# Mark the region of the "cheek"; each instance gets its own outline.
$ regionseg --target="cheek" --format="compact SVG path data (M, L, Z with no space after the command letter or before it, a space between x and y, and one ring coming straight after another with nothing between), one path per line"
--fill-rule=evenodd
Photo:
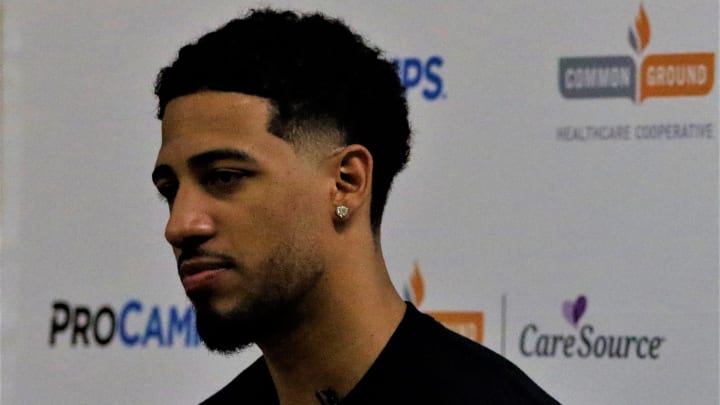
M288 236L292 233L304 233L309 234L316 233L319 225L323 223L323 210L327 202L318 197L319 193L308 185L307 186L299 185L292 190L286 189L282 196L278 198L277 204L269 205L267 210L263 213L266 217L267 221L283 232Z
M306 216L302 202L297 199L287 199L281 198L277 196L260 199L258 201L237 203L226 211L225 217L222 221L225 225L225 229L232 239L233 246L248 254L252 254L252 250L262 250L264 246L272 244L287 237L298 220Z
M243 199L227 205L223 210L223 227L231 235L233 247L248 255L254 255L254 251L259 252L276 245L282 241L288 241L300 239L317 239L324 225L332 229L332 217L323 211L329 210L328 197L323 198L316 185L309 183L296 182L292 184L275 184L253 195L245 195Z
M317 205L309 198L305 195L301 194L295 194L286 198L282 204L274 209L266 211L267 221L273 223L279 228L285 228L286 232L295 227L304 227L305 224L314 222L316 215Z

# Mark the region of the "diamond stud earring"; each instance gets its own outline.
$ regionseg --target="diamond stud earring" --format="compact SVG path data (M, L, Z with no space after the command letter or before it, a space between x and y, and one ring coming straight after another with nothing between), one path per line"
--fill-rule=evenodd
M338 205L340 206L337 206L335 211L337 216L342 220L347 215L349 211L348 207L347 207L343 205Z

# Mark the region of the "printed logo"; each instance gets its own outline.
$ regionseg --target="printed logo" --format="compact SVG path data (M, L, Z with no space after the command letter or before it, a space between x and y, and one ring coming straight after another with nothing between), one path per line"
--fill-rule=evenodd
M587 300L585 296L581 295L574 301L568 300L563 302L562 310L564 318L574 327L577 328L578 322L585 312L587 305Z
M605 329L589 323L581 324L581 320L584 316L588 308L588 299L583 294L572 300L565 300L561 306L562 316L575 331L546 331L536 323L530 323L523 327L519 339L519 350L523 357L554 358L594 358L656 360L661 357L661 347L667 338L657 335L652 336L639 334L611 332L607 333L599 333Z
M635 55L564 57L559 59L559 90L563 97L570 99L621 97L629 98L637 103L651 97L675 97L707 95L712 89L714 82L714 69L715 54L711 52L701 52L643 55L650 42L651 36L650 22L642 3L634 24L630 28L628 34L629 45L634 50ZM636 67L639 61L639 72Z
M446 98L447 96L444 92L444 83L440 71L444 64L444 60L441 56L435 55L427 58L409 57L392 59L396 66L399 77L408 94L419 91L423 98L429 101L433 101Z
M484 329L484 316L483 312L475 311L423 311L449 329L479 343L483 343ZM405 300L412 302L415 306L419 308L424 298L425 290L423 278L420 269L419 264L415 262L413 271L408 281L403 288L403 296Z
M145 306L141 301L132 299L126 302L118 312L111 305L105 305L95 308L85 305L75 305L63 300L56 300L52 305L52 313L50 319L49 345L54 348L61 339L74 348L79 344L85 347L97 346L104 347L109 345L118 337L122 345L129 347L145 347L149 346L164 347L198 347L201 343L195 327L195 313L191 305L182 308L172 305L164 309L160 305Z

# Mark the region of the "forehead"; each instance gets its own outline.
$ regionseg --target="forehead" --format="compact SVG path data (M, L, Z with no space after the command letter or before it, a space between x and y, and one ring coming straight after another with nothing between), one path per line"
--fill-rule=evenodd
M202 92L175 98L167 104L162 121L162 144L170 143L179 138L200 133L204 134L213 133L217 135L236 133L267 133L267 123L270 111L270 103L265 99L240 93L222 92Z
M213 149L238 149L250 154L262 156L270 152L280 158L290 147L287 142L268 132L267 125L270 114L270 103L265 99L240 93L222 92L202 92L175 98L167 104L162 121L162 141L157 163L170 163L177 159L184 160L191 156Z

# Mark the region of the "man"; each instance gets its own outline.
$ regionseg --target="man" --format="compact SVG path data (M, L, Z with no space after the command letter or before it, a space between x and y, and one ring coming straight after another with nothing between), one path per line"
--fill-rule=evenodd
M182 48L174 62L160 72L156 85L163 138L152 179L168 202L170 214L165 233L177 259L182 284L197 311L197 330L208 348L229 354L255 342L264 355L205 403L284 404L340 403L345 404L421 403L446 404L491 403L556 403L517 368L487 349L453 333L401 300L391 283L380 246L380 226L385 202L393 179L408 160L410 131L405 96L393 65L339 21L322 16L259 9Z

